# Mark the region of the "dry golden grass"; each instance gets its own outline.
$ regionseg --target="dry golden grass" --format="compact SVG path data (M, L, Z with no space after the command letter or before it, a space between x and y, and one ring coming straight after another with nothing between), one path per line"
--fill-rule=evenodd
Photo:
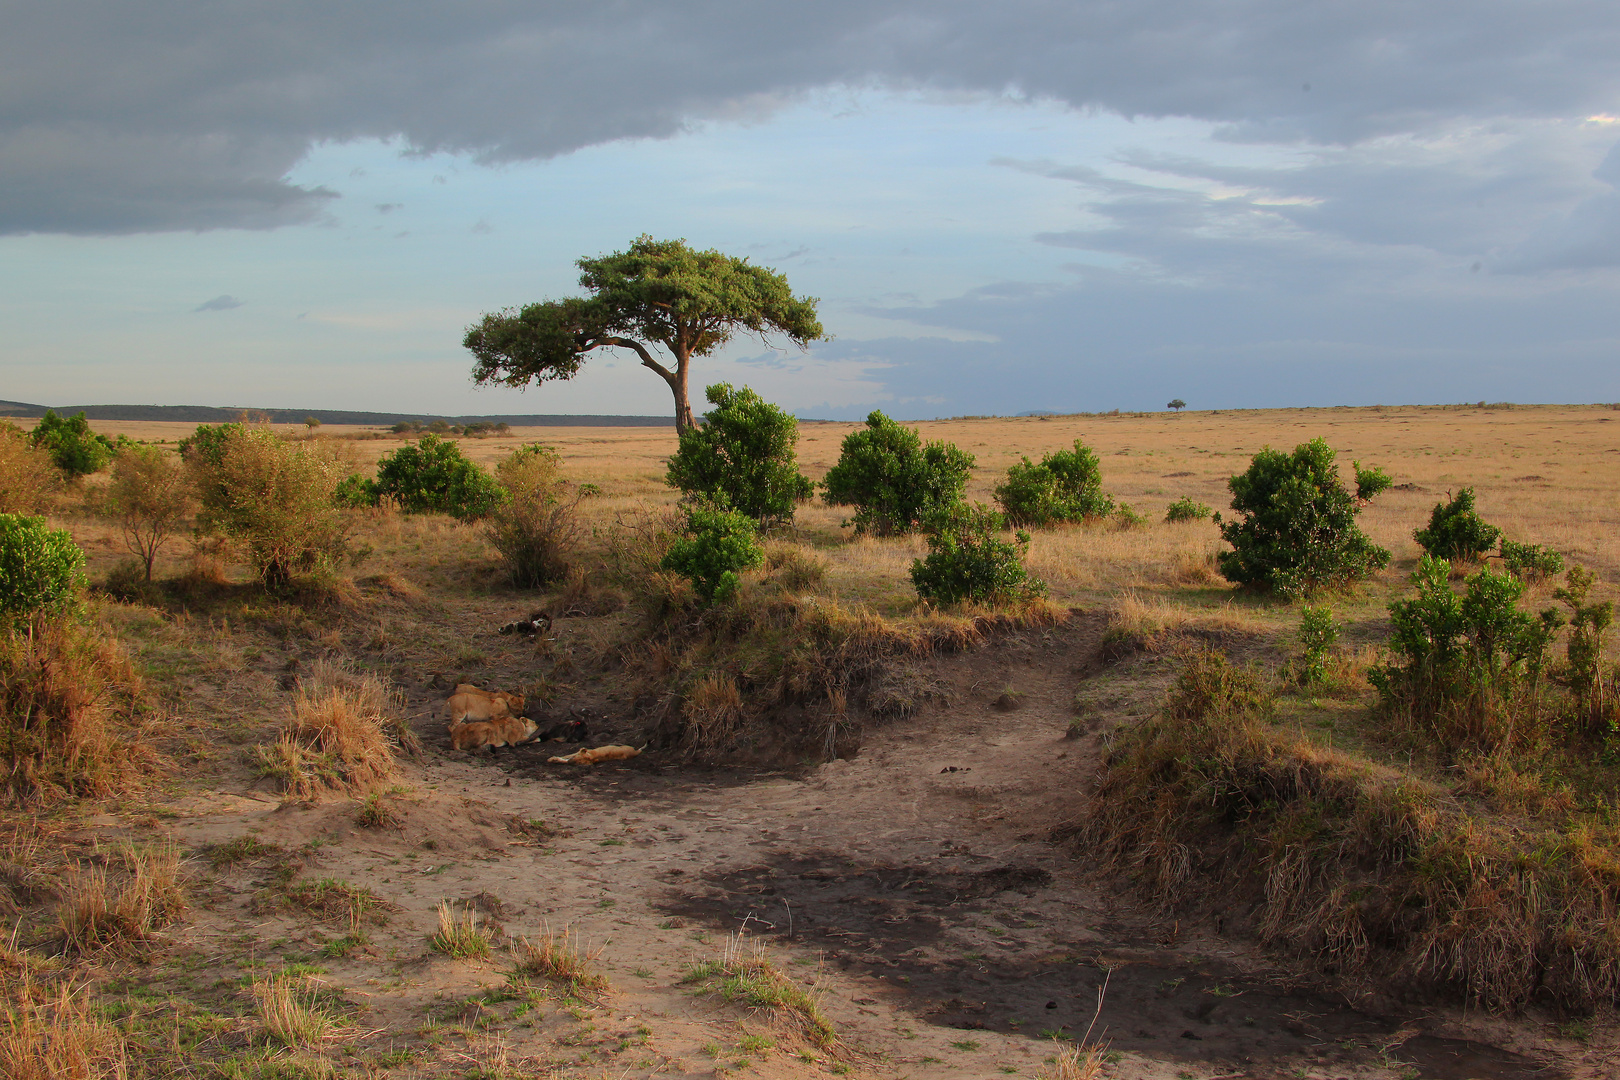
M129 1075L129 1057L125 1039L118 1029L92 1012L84 993L75 993L64 985L48 991L26 980L10 987L0 999L0 1075L9 1080L122 1080Z
M1100 1075L1106 1060L1106 1048L1090 1045L1077 1045L1067 1044L1054 1040L1054 1056L1036 1075L1038 1080L1094 1080Z
M376 675L357 675L333 661L317 661L295 694L291 715L282 728L275 743L254 750L262 772L277 778L291 797L310 802L328 791L361 792L396 776L396 750L414 751L416 742L408 727L394 716L394 698Z
M609 988L608 980L596 970L595 963L602 950L590 951L582 944L578 934L567 927L555 932L546 924L537 941L522 938L518 945L518 959L514 975L527 979L541 978L567 987L576 992L603 993Z
M315 994L299 980L282 976L255 979L252 984L252 992L266 1039L293 1049L308 1047L317 1043L332 1031L335 1025L333 1018L321 1008Z
M119 949L149 939L155 931L177 919L186 910L186 895L182 879L180 850L171 841L143 848L126 845L119 853L120 868L110 880L107 866L82 867L69 876L56 911L56 925L66 949L84 956L106 948Z

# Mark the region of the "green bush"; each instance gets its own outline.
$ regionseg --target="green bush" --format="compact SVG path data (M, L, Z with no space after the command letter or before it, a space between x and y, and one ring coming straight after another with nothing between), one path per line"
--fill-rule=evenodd
M796 503L812 497L814 489L810 480L798 472L794 447L798 437L797 420L747 387L739 389L723 383L708 387L705 395L714 408L704 414L702 424L679 432L679 447L668 463L667 483L688 495L709 498L723 497L732 508L751 517L762 526L793 520Z
M1100 463L1095 453L1076 439L1073 450L1052 452L1044 456L1039 464L1033 464L1027 456L1009 469L1006 481L995 489L995 497L1002 507L1010 524L1014 526L1043 526L1065 522L1096 521L1116 513L1114 499L1101 490Z
M968 601L983 603L1003 603L1043 596L1047 588L1042 581L1029 575L1023 562L1031 537L1020 530L1012 543L999 538L1004 525L1002 515L982 505L958 504L932 516L925 525L929 553L926 558L913 561L909 574L921 599L947 604Z
M1212 508L1196 501L1189 497L1182 497L1169 505L1166 512L1165 521L1175 523L1206 520L1212 516Z
M0 514L0 619L13 627L20 627L36 614L57 615L73 605L84 583L84 554L65 530L49 529L43 518L12 514Z
M1569 570L1564 587L1555 590L1554 598L1563 602L1570 610L1568 621L1570 632L1566 647L1567 664L1562 678L1574 694L1580 715L1592 733L1602 735L1613 734L1613 723L1607 707L1607 691L1602 669L1602 652L1607 632L1613 621L1613 601L1588 602L1587 597L1596 579L1594 573L1576 565ZM1544 620L1552 621L1550 612L1543 615Z
M378 496L393 498L406 513L446 513L463 521L486 518L504 499L503 491L493 478L475 463L465 458L458 445L429 432L418 443L402 447L380 459L375 489Z
M349 509L356 509L375 506L380 502L377 483L358 474L351 474L344 477L336 486L333 497L334 504L339 507Z
M755 521L747 515L712 504L694 503L686 508L685 535L675 540L660 564L662 569L689 578L699 596L708 601L723 602L735 595L739 584L738 574L743 570L762 566L764 555Z
M1392 663L1375 668L1368 675L1379 693L1385 714L1418 739L1437 738L1440 748L1452 752L1467 749L1493 752L1511 741L1535 735L1530 725L1517 722L1515 696L1521 691L1533 694L1544 668L1547 651L1560 621L1551 610L1538 619L1515 606L1526 586L1510 577L1483 568L1466 579L1466 591L1459 596L1449 584L1451 566L1446 560L1424 555L1411 579L1416 595L1390 604Z
M843 441L839 460L822 481L827 504L856 507L851 521L859 532L871 532L881 536L909 533L926 518L959 502L973 466L973 456L948 443L931 442L924 445L917 431L898 424L878 410L868 415L865 429L852 432Z
M1434 506L1428 527L1414 531L1414 539L1428 555L1455 563L1475 561L1494 546L1502 530L1483 522L1475 511L1475 495L1472 487L1459 490L1447 503L1438 503Z
M83 411L70 418L62 418L49 409L33 430L31 438L34 444L47 452L58 469L70 479L98 472L111 460L115 450L113 441L92 431Z
M1388 551L1373 544L1355 523L1360 506L1388 487L1391 479L1379 469L1364 470L1355 461L1356 491L1353 495L1342 486L1335 463L1336 454L1322 438L1297 446L1291 455L1267 448L1254 456L1249 470L1228 480L1233 509L1244 517L1221 525L1222 536L1234 550L1218 554L1218 568L1227 580L1253 588L1274 590L1288 595L1306 595L1355 584L1385 566L1391 557Z
M513 584L521 588L536 587L562 578L568 570L568 553L578 540L579 528L576 507L582 495L577 489L571 492L567 483L560 477L561 457L554 448L532 443L519 448L497 465L496 475L507 496L486 520L486 536L508 565Z
M221 534L242 545L266 585L277 590L290 585L294 573L329 570L346 551L348 533L332 497L343 469L323 443L292 444L267 429L230 425L218 439L192 443L188 459L200 507L199 530Z
M1088 446L1076 438L1073 450L1054 450L1035 465L1027 457L1009 469L1007 481L996 488L996 502L1000 502L1010 525L1055 525L1061 521L1097 521L1115 514L1115 500L1103 490L1102 464Z
M1500 555L1509 574L1520 580L1530 582L1545 580L1556 576L1564 572L1564 560L1561 554L1536 544L1519 543L1503 538L1500 542Z
M1339 629L1333 618L1331 608L1324 606L1315 607L1306 605L1300 608L1301 619L1297 636L1302 651L1300 681L1308 685L1320 683L1325 679L1329 654L1338 641Z

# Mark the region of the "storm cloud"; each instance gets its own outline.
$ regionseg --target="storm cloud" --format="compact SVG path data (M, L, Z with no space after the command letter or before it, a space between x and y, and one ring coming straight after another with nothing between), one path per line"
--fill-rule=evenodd
M617 139L676 135L698 120L759 118L817 87L854 86L1043 98L1132 117L1186 117L1211 121L1225 140L1336 147L1484 124L1595 114L1613 106L1620 86L1620 8L1604 3L1480 3L1466 8L1386 2L1304 6L1287 0L1044 3L761 2L547 4L247 2L64 0L0 5L7 31L0 39L0 231L93 234L281 226L320 220L339 191L289 182L287 174L315 145L359 139L398 139L413 152L451 151L488 163L544 158ZM1522 265L1591 264L1609 256L1585 250L1549 221L1539 247L1526 235ZM1569 229L1582 229L1583 213L1612 231L1615 211L1594 191L1585 210L1563 209ZM1354 169L1339 168L1318 186L1357 182ZM1400 181L1399 164L1378 168L1383 183ZM1330 209L1317 213L1315 227L1337 227Z

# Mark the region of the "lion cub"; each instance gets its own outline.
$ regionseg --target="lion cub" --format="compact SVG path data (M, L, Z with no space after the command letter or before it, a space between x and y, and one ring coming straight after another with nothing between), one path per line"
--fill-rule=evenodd
M641 754L642 749L624 745L608 745L595 748L583 748L570 755L549 757L547 763L558 763L588 765L603 761L622 760L633 758Z
M451 726L467 721L487 721L521 714L525 704L524 696L503 691L486 691L470 684L459 684L448 700Z
M451 743L455 750L470 751L488 746L492 754L497 747L513 747L532 741L537 731L537 725L533 720L523 717L502 716L488 721L471 721L454 724L450 729Z

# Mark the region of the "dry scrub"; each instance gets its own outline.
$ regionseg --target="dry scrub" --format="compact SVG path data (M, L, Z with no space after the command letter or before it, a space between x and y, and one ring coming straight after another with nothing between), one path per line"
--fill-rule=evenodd
M110 794L131 785L140 765L150 761L150 754L133 733L133 715L142 694L142 684L121 647L115 641L75 622L37 619L26 631L0 633L0 754L4 754L7 792L12 801L46 800L66 796Z
M564 986L574 993L600 994L609 988L608 980L595 969L595 962L601 951L590 952L581 944L578 934L565 927L560 931L553 931L547 924L537 942L522 938L519 944L517 965L513 973L514 977L530 980L540 978Z
M83 992L76 993L65 984L49 990L26 979L9 987L0 999L0 1075L9 1080L123 1080L129 1073L126 1040L120 1031L92 1011Z
M395 716L395 699L376 675L356 675L338 667L317 664L310 678L303 681L295 696L291 713L274 744L254 748L260 771L279 780L290 797L309 802L329 791L363 791L396 776L396 751L416 752L419 745L408 727Z
M121 865L109 879L109 867L96 865L78 869L68 877L55 916L64 949L84 956L106 948L123 948L149 939L155 931L177 919L187 909L179 849L170 842L146 848L122 847L117 860Z
M1217 653L1192 657L1160 717L1124 735L1111 750L1090 803L1086 832L1111 870L1129 874L1146 892L1170 906L1236 907L1255 902L1254 929L1265 943L1306 953L1327 970L1382 976L1391 982L1448 987L1494 1007L1519 1007L1539 997L1583 1011L1614 999L1620 988L1620 819L1612 808L1529 820L1483 814L1483 808L1433 780L1350 753L1320 747L1268 721L1269 694L1259 673L1233 667Z

